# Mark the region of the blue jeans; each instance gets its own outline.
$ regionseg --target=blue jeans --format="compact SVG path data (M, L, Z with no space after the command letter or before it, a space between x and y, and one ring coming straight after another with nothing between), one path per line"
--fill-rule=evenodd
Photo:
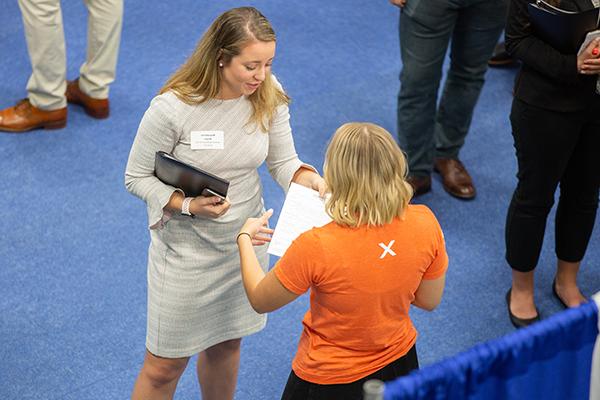
M488 60L491 55L505 24L508 5L508 0L408 0L401 13L399 26L401 57L403 66L400 76L401 85L398 97L397 115L399 142L408 157L410 174L423 176L431 173L435 157L456 158L463 144L471 122L473 111L483 85ZM445 56L450 43L450 66L439 104L437 100Z

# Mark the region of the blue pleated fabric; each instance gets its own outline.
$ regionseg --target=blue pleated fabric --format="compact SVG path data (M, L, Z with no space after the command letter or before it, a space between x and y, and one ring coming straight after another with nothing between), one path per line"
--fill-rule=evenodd
M477 345L469 350L386 384L384 399L448 399L452 400L463 399L588 399L593 348L598 334L598 308L593 300L577 308L566 310L538 323L500 338Z

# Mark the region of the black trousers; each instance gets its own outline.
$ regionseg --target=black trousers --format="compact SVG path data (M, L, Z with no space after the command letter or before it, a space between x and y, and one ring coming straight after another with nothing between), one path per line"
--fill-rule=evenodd
M389 381L401 376L408 374L412 370L418 369L418 360L415 346L413 346L407 354L372 374L357 381L345 384L340 384L322 385L309 382L299 378L292 370L289 377L281 399L288 400L362 400L363 396L363 391L362 386L368 379L378 379L384 381Z
M518 183L508 210L505 233L507 262L513 269L523 272L531 271L536 267L543 242L547 216L553 205L556 188L560 183L560 195L556 212L555 231L555 249L558 259L570 262L579 262L584 256L594 225L598 203L600 180L600 101L593 102L587 110L563 113L539 108L514 99L510 116L518 165Z

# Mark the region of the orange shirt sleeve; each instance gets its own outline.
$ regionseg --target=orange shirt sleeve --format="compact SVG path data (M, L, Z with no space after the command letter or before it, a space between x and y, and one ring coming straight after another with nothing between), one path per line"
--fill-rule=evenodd
M313 271L312 271L316 256L315 254L314 235L309 231L304 233L294 240L282 257L278 261L274 267L275 274L284 287L296 294L300 295L308 291L313 281L312 277Z
M448 264L448 257L445 246L444 236L441 228L433 213L431 212L433 237L433 242L435 258L425 272L422 279L429 280L440 278L446 272Z

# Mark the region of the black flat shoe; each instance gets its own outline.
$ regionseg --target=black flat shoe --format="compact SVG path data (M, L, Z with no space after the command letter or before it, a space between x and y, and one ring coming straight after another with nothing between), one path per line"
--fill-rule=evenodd
M515 328L523 328L528 326L536 322L540 321L540 314L536 307L537 316L532 318L526 319L520 318L511 313L510 306L510 297L512 288L507 291L506 298L507 308L509 316L511 322Z
M552 290L554 295L559 301L565 309L569 308L569 307L562 299L559 295L556 289L556 277L553 281L552 286Z

